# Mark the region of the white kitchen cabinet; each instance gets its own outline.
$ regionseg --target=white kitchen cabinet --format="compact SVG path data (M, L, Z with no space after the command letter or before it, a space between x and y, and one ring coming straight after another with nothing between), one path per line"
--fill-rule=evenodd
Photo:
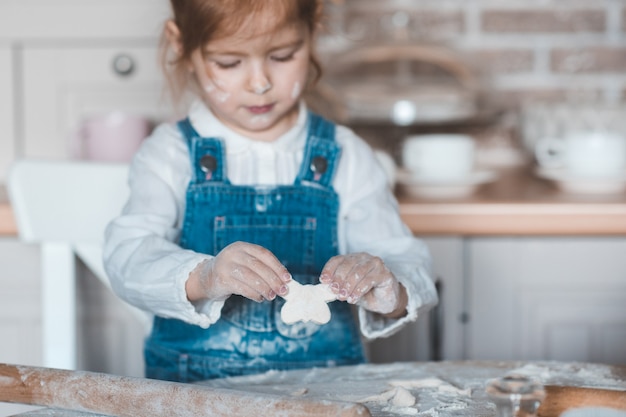
M41 365L41 307L39 299L40 291L39 278L40 266L39 247L35 245L26 245L13 238L1 238L0 243L0 324L0 362L30 365Z
M440 328L430 333L439 335L439 359L454 360L464 359L465 321L465 314L466 302L465 298L466 288L464 272L465 248L465 240L459 237L430 237L424 239L431 253L435 277L438 281L439 296L440 302L435 311L440 317L431 323L439 323Z
M169 1L141 0L128 1L114 0L33 0L22 1L0 0L0 160L0 187L6 182L8 167L17 158L66 159L70 157L73 136L83 118L93 114L119 110L140 114L156 122L173 117L164 87L157 52L161 27L169 13ZM77 294L78 300L78 368L134 376L143 376L142 345L145 329L140 321L77 259L79 271ZM2 237L0 244L0 361L29 365L42 365L41 250L40 246L25 244L14 237ZM132 60L132 72L116 71L114 62L120 58ZM0 416L18 412L15 406L0 404Z
M139 377L144 377L143 342L148 330L143 321L139 320L122 300L112 293L80 260L77 265L78 278L77 287L78 300L77 307L77 316L79 320L77 331L78 368L98 372L102 372L120 375Z
M15 238L5 237L0 239L0 363L6 363L23 365L42 366L42 338L40 288L40 254L38 245L27 245L20 242ZM0 417L11 416L38 408L32 406L4 403L0 403Z
M42 41L46 42L55 41L65 42L78 39L90 41L106 39L117 39L158 38L164 20L170 16L170 6L168 0L57 0L0 0L0 38L6 38L38 42Z
M79 278L77 284L77 318L79 338L78 349L78 357L79 369L108 372L120 375L143 376L143 361L142 356L143 340L147 330L142 322L138 320L122 301L109 290L77 259L77 265ZM41 253L39 245L24 244L15 238L2 238L0 242L0 330L0 363L9 363L36 366L42 366L42 310L40 301L41 289L40 279Z
M15 158L16 148L15 150L16 141L14 115L14 85L13 81L14 77L13 68L12 50L9 45L4 45L0 43L0 131L2 136L0 138L0 183L5 182L7 171L11 162Z
M78 331L80 335L78 349L80 369L108 372L119 375L143 376L142 344L145 331L142 325L116 297L108 290L79 262L78 267L81 272L77 290L79 315L78 322ZM40 249L38 245L27 245L14 238L0 238L0 346L0 363L5 363L34 366L42 366L42 338L40 266ZM37 407L0 403L0 417L11 416L38 408Z
M154 121L160 121L173 116L164 91L163 79L158 64L156 41L146 46L131 46L127 43L121 43L117 46L59 47L26 47L23 52L23 73L24 155L31 158L67 159L72 156L79 125L85 117L119 110L148 117Z
M626 238L496 237L464 238L438 237L425 239L432 252L435 273L441 284L441 304L429 314L390 338L377 340L369 344L370 359L374 362L387 362L401 360L458 359L487 360L548 360L598 362L616 364L626 363ZM433 355L433 314L439 315L440 356Z
M164 20L169 14L169 1L139 0L131 2L116 0L32 0L16 2L0 0L0 127L3 136L0 140L0 185L5 184L7 168L15 158L68 159L74 154L74 138L81 121L91 115L119 110L138 114L157 122L176 116L172 114L159 65L158 50L159 37ZM78 279L78 367L82 369L136 376L143 376L142 343L145 330L135 316L77 259L80 273ZM40 247L19 242L17 238L7 237L0 245L0 338L0 361L28 364L42 364L42 353ZM131 62L133 70L127 72L117 63Z
M467 275L467 287L469 291L469 312L467 356L472 359L572 360L620 364L626 363L626 238L477 238L468 240Z

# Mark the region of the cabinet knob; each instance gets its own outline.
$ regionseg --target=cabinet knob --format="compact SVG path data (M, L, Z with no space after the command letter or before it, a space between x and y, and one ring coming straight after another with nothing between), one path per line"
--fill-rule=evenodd
M134 72L135 68L135 64L134 59L130 56L126 54L119 54L114 57L112 66L115 73L121 76L129 76Z

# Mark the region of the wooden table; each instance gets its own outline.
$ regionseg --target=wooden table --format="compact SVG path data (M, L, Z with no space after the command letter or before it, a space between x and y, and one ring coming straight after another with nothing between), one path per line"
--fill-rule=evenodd
M495 416L495 406L488 399L485 393L485 386L491 379L514 373L532 377L546 386L547 396L540 409L539 416L556 416L566 408L585 406L607 406L626 411L626 367L579 363L547 362L493 362L459 361L455 362L405 362L390 364L371 364L356 366L278 372L272 371L260 375L208 381L202 384L216 387L313 399L357 402L366 405L374 417L417 415L435 417L458 416ZM93 414L53 410L43 410L21 414L20 417L70 417L93 416ZM399 387L407 391L416 399L415 405L394 405L394 396L399 391Z

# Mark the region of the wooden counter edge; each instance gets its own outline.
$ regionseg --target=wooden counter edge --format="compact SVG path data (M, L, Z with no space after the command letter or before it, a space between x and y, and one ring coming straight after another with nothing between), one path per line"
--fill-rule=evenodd
M606 235L615 236L626 235L626 204L590 204L572 203L568 204L514 203L491 203L431 204L401 203L399 207L401 217L415 235L495 236L579 236Z

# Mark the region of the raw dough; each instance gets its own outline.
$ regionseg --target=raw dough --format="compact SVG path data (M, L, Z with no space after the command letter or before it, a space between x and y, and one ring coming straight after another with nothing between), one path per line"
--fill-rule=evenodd
M380 404L382 407L382 411L391 412L389 413L404 415L417 415L419 411L416 405L416 398L409 390L403 387L397 386L378 395L367 397L357 401L361 403L374 402Z
M281 319L288 324L292 324L299 321L306 322L310 321L319 324L327 324L331 317L331 313L327 303L336 300L337 296L332 292L327 284L309 285L303 285L292 279L288 284L289 290L288 294L283 297L286 301L281 310Z
M386 403L392 406L399 407L409 407L415 405L416 399L411 392L407 389L401 386L397 386L378 395L367 397L358 401L361 402L369 402Z

